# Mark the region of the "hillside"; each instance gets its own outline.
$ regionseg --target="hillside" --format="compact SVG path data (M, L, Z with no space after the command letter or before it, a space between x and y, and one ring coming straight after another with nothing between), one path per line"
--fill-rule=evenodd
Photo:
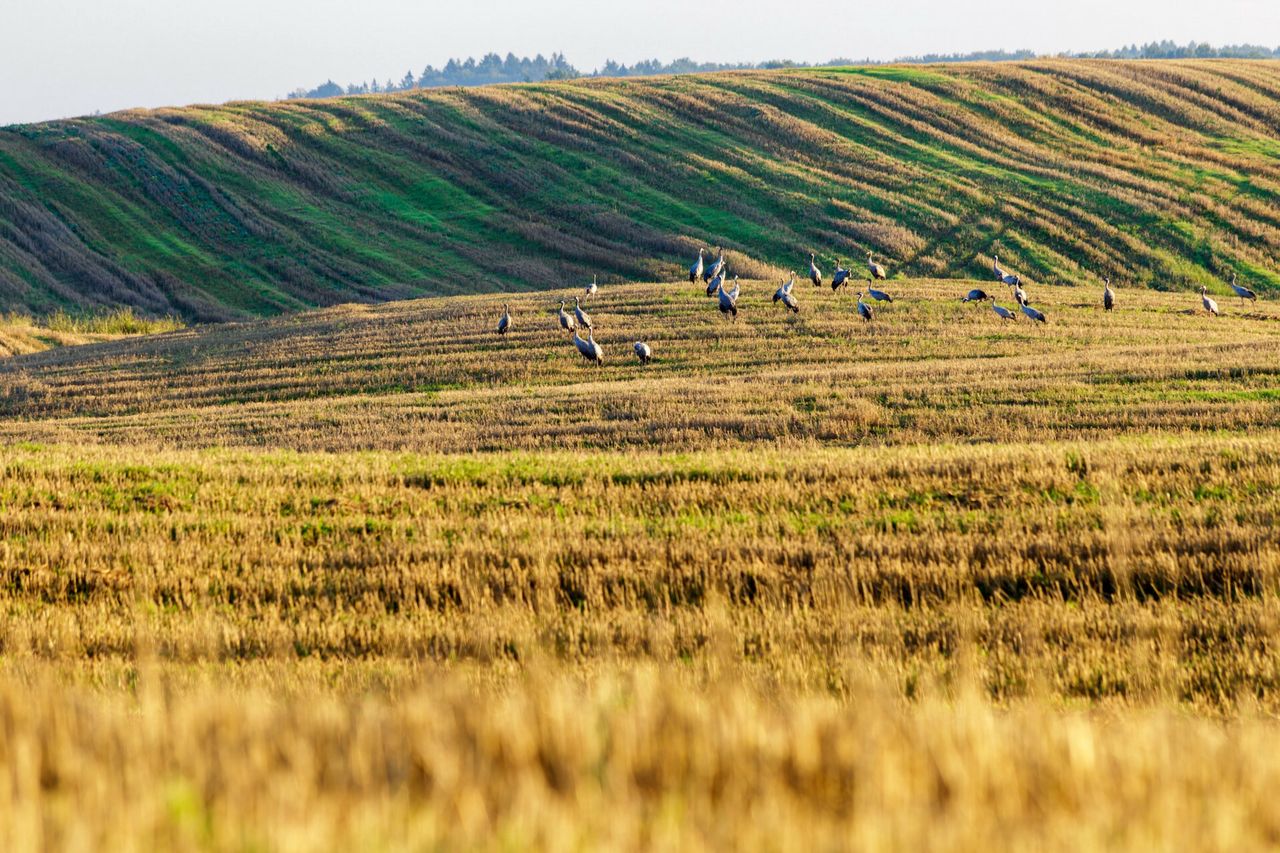
M274 314L303 307L424 295L540 289L603 271L605 280L670 280L701 245L724 244L740 273L760 277L797 264L816 250L827 265L874 248L897 274L919 277L985 277L991 252L1032 281L1059 284L1093 283L1101 272L1128 283L1175 291L1202 282L1214 287L1230 267L1258 290L1275 289L1280 258L1280 64L1247 61L1047 62L744 72L618 81L599 80L275 103L246 103L137 112L0 129L0 309L119 305L202 320Z

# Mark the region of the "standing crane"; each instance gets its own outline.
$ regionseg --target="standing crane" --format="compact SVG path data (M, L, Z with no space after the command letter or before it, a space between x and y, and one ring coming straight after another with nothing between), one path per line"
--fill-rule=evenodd
M508 308L508 306L505 302L503 306L504 311L498 322L496 332L501 335L505 335L509 330L511 323L511 319Z
M883 280L887 280L887 273L884 267L873 261L873 252L868 251L867 256L867 263L869 272L874 279Z
M706 268L702 274L704 283L709 281L724 272L725 262L724 255L724 251L722 247L718 247L719 257L711 266Z
M989 298L992 304L992 308L995 313L1004 320L1016 320L1016 317L1013 312L997 304L995 296L990 296Z
M867 287L867 294L873 299L878 302L893 302L892 296L885 292L872 287L872 278L866 279Z
M1025 306L1029 304L1025 292L1016 276L1009 276L1014 281L1005 281L1012 288L1014 300L1020 306Z
M1031 320L1039 322L1043 324L1047 322L1045 315L1041 312L1028 304L1023 304L1020 306L1023 314L1030 318Z
M842 262L838 260L836 270L834 271L831 286L834 293L841 285L846 284L850 276L850 271L842 267Z
M585 297L590 297L596 295L598 289L597 276L593 273L593 281L585 287Z
M690 283L696 283L698 279L702 276L704 268L704 249L699 247L697 259L689 269L689 279Z
M575 331L578 325L576 319L565 311L566 302L562 299L560 302L560 307L558 317L560 325L564 331Z
M740 291L740 287L737 276L735 275L734 282L734 286L731 291L727 291L721 286L719 290L719 310L725 314L731 314L734 322L736 322L738 311L736 304Z
M648 365L652 358L652 351L650 345L644 342L634 342L633 349L637 357L642 365Z
M1234 292L1241 300L1242 304L1246 299L1256 303L1257 297L1254 291L1246 287L1237 284L1237 279L1236 272L1233 270L1230 286Z
M574 315L578 326L587 328L589 330L593 329L591 319L582 309L579 303L579 297L574 298L575 304Z
M810 259L809 277L814 286L821 286L822 282L822 275L821 271L816 265L815 255L811 252Z
M799 308L798 303L792 292L795 281L795 275L792 271L790 280L783 283L775 293L773 297L774 304L781 301L786 309L790 310L794 313L799 313Z
M1207 295L1207 288L1202 284L1199 291L1200 292L1202 301L1202 306L1207 313L1214 316L1220 316L1216 301Z
M858 313L865 322L870 322L874 317L874 309L863 301L863 292L858 293L857 307Z
M720 290L724 280L724 273L720 272L711 278L707 286L706 293L707 297L715 297Z
M599 344L594 341L593 334L590 330L587 340L583 340L575 330L573 338L573 343L582 356L588 361L593 363L598 366L603 363L603 351Z
M1104 281L1103 305L1105 311L1109 311L1113 310L1115 302L1115 296L1111 286L1111 282L1108 276Z

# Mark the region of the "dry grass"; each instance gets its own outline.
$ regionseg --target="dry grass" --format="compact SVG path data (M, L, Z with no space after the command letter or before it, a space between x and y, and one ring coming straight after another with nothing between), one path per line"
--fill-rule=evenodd
M865 327L847 295L804 289L798 318L773 310L766 283L749 283L736 326L683 285L606 286L590 309L609 355L604 368L585 367L556 327L547 296L511 297L514 331L494 336L497 301L482 296L353 308L28 355L0 366L5 448L0 473L0 841L11 847L302 849L462 847L860 847L886 849L1266 848L1277 843L1275 716L1280 710L1280 443L1274 348L1280 314L1266 301L1205 318L1188 297L1122 289L1120 310L1104 316L1092 288L1032 288L1051 324L1008 323L956 298L970 283L891 282L897 301ZM656 362L645 370L623 355L636 337L654 343Z

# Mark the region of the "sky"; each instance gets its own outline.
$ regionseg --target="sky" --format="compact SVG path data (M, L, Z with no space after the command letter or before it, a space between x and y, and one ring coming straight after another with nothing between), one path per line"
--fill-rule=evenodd
M821 0L660 0L625 2L602 0L179 0L0 0L0 125L141 107L277 98L298 87L310 88L330 78L338 82L396 79L455 57L563 52L578 69L590 71L609 59L627 63L649 58L728 62L779 59L814 62L841 56L881 60L910 55L1024 48L1043 53L1105 49L1157 40L1280 45L1280 2L1267 0L878 0L869 3Z

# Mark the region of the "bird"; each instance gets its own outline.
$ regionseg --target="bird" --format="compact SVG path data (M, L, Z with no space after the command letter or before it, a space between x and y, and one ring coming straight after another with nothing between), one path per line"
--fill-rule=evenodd
M633 348L636 355L642 365L648 365L652 358L652 351L650 346L644 342L635 342Z
M841 285L846 283L850 276L850 271L842 267L842 262L837 260L837 267L833 275L831 287L834 293Z
M725 291L722 284L719 291L719 309L723 314L732 314L732 319L736 322L738 311L736 305L740 290L736 274L732 291Z
M993 311L1000 317L1005 320L1016 320L1015 315L1009 310L997 304L995 296L990 296L989 298L992 304Z
M1103 306L1105 310L1109 311L1113 310L1115 302L1114 292L1111 287L1110 278L1104 278Z
M503 306L504 311L498 322L496 332L501 335L506 334L510 327L511 323L511 318L509 313L507 304L505 302Z
M598 291L597 276L593 274L593 281L585 287L586 298L595 295Z
M1037 321L1041 323L1048 323L1044 314L1028 304L1021 304L1021 312L1034 321Z
M867 256L868 268L873 278L883 280L887 280L887 273L884 267L878 264L873 261L873 253L868 251Z
M696 262L689 268L689 279L690 283L694 283L702 276L704 268L704 248L698 249L698 256Z
M1008 285L1020 285L1020 277L1014 274L1007 273L999 265L998 260L998 256L993 256L993 270L996 280Z
M874 309L862 301L863 293L859 291L858 295L857 308L859 314L865 322L871 321L874 317Z
M1241 298L1242 304L1245 299L1256 302L1257 297L1255 292L1247 288L1237 284L1237 276L1233 270L1230 285L1237 296Z
M597 365L603 364L603 352L601 346L594 341L592 332L589 331L588 340L583 340L575 330L573 338L573 342L576 348L585 359Z
M872 287L872 278L866 279L867 285L867 294L876 301L893 303L892 296L883 291L876 289Z
M1027 299L1026 294L1019 281L1005 281L1013 290L1013 297L1019 306L1025 306L1029 304ZM1016 279L1016 276L1010 277Z
M707 286L706 295L709 297L713 297L717 295L723 283L724 279L723 271L711 278Z
M589 316L581 309L578 297L574 297L575 303L574 315L578 326L587 328L590 331L593 327Z
M560 307L558 316L559 322L563 330L568 331L574 331L577 327L577 323L576 319L565 311L565 306L566 302L562 299L560 302Z
M704 270L702 274L704 283L723 273L725 264L724 257L724 252L722 247L718 247L719 255L718 259L709 267Z
M791 272L791 277L789 281L783 283L775 293L773 299L774 304L781 301L785 307L795 313L799 313L799 308L798 303L792 292L795 281L795 275Z
M1216 301L1207 295L1207 288L1201 284L1200 291L1203 308L1208 313L1214 316L1219 316L1219 311Z
M962 303L981 301L985 301L990 297L983 290L975 288L971 290L961 299Z
M814 286L821 286L822 282L822 273L816 265L815 256L812 252L809 259L811 259L809 272L809 276Z

